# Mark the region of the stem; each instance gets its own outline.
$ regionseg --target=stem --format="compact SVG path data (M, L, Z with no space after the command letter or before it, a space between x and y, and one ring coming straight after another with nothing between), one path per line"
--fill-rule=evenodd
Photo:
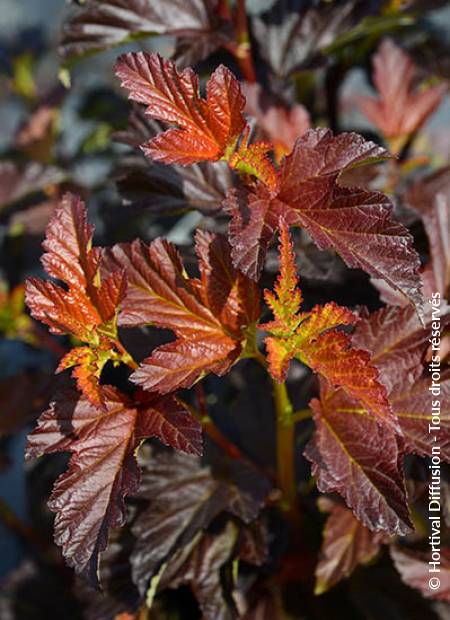
M113 342L117 350L121 355L121 361L130 367L131 369L136 370L139 366L130 354L122 344L118 338Z
M297 411L292 414L292 421L294 424L298 422L304 421L304 420L312 418L312 413L311 409L307 408L306 409L302 409Z
M188 405L186 405L191 413L200 423L204 431L224 452L226 454L233 459L245 459L245 455L217 428L207 411L205 395L202 384L195 384L195 389L198 405L198 411L197 411Z
M292 417L292 406L289 399L285 383L279 383L273 379L273 393L276 412L277 458L277 473L278 483L283 493L284 499L286 503L286 509L291 510L295 501L296 495L295 463L294 436L295 427Z
M249 463L265 477L269 479L275 484L274 476L269 472L265 470L255 463L248 457L219 430L207 412L206 402L204 390L202 385L198 383L195 388L198 405L198 410L183 402L183 404L198 421L201 425L203 430L226 455L233 459L243 460Z
M253 63L250 39L248 28L248 22L245 4L245 0L237 0L234 19L236 31L236 44L227 47L235 57L238 63L243 76L246 81L253 83L257 81L255 68Z

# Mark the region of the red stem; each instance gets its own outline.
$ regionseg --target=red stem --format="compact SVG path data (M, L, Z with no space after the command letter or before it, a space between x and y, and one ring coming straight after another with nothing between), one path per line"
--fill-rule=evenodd
M237 0L234 18L234 23L236 30L236 44L230 44L226 47L235 57L239 65L242 75L246 81L253 83L257 81L255 68L253 63L250 39L248 28L248 22L245 4L245 0Z

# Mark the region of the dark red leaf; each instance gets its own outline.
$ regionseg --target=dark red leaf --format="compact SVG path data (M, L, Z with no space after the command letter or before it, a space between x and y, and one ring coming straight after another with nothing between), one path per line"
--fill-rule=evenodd
M201 431L199 426L173 397L149 397L138 406L114 388L107 386L103 388L102 400L106 409L96 408L86 399L74 391L64 392L53 402L49 410L42 414L35 429L29 436L27 451L28 459L46 453L65 451L72 453L69 468L55 483L49 506L56 513L55 524L55 540L61 547L68 563L92 582L97 584L98 555L106 548L109 528L123 525L126 514L124 497L137 491L139 483L139 469L136 459L136 451L143 439L150 437L157 437L166 444L190 454L199 454L201 450Z
M260 484L253 473L252 483L249 489L242 489L232 482L214 478L209 468L202 467L197 460L177 454L162 454L152 458L144 475L139 496L150 501L149 507L139 515L133 528L137 541L136 546L131 558L134 581L142 593L146 591L151 577L156 574L161 565L179 549L187 545L222 512L230 512L246 523L252 522L257 516L261 508L268 489L267 484ZM237 483L242 476L237 472Z
M403 450L399 439L394 431L387 425L381 424L354 400L347 396L342 390L332 391L323 383L320 400L314 399L311 403L314 413L316 432L314 438L307 446L305 455L313 464L312 471L320 491L326 493L339 492L360 522L373 531L382 531L391 534L405 534L411 531L412 525L407 502L403 469Z
M185 64L192 64L201 60L231 39L232 30L218 12L218 0L175 0L169 6L165 0L88 0L70 16L64 25L63 34L59 50L64 58L69 59L120 45L130 40L155 34L176 36L178 40L175 55Z
M315 572L316 577L315 594L322 594L331 588L343 579L349 577L358 566L370 562L378 553L382 544L388 542L389 538L383 533L370 531L356 519L351 510L340 504L331 501L326 498L321 498L319 506L322 510L330 513L325 524L321 552Z

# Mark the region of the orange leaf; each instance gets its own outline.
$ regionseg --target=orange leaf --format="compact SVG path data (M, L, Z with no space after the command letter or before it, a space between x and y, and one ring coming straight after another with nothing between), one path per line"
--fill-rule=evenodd
M385 386L379 381L379 372L371 362L369 353L352 347L350 336L335 328L345 325L354 325L358 319L351 311L332 302L322 306L316 306L309 312L300 312L302 298L296 273L293 249L286 223L280 219L280 274L272 292L265 290L265 298L274 315L275 320L259 326L272 334L265 339L268 356L269 369L273 377L280 382L285 379L291 359L297 358L324 377L334 386L341 387L350 395L364 403L373 414L391 424L395 424L387 398Z
M99 395L99 380L102 369L109 359L119 360L120 356L114 347L117 336L117 316L118 307L125 293L124 271L116 271L103 280L100 276L101 249L92 247L93 228L88 224L85 205L77 196L66 194L57 208L48 226L43 246L46 251L41 260L47 273L65 284L66 289L56 283L35 278L29 278L26 284L26 301L33 317L47 324L54 334L71 334L91 346L75 348L64 357L59 366L58 372L75 365L73 374L81 391L96 405L102 404Z
M190 68L181 71L177 70L175 63L164 59L160 55L141 52L124 54L118 60L115 71L122 84L129 92L129 98L147 105L146 113L154 118L170 124L178 125L179 129L170 129L150 141L142 147L146 154L156 160L184 165L207 160L213 161L221 158L228 147L233 146L246 124L243 114L245 102L238 82L231 72L222 65L212 75L208 83L206 100L200 96L198 78Z

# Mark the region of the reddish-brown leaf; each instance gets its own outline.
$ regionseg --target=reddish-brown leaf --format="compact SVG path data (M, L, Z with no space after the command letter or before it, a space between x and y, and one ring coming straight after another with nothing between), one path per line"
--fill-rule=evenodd
M433 112L442 100L447 89L447 84L441 84L421 90L415 89L414 86L417 70L411 58L389 39L385 39L381 44L377 53L373 59L374 74L373 79L378 92L378 98L366 97L359 97L358 102L362 111L387 138L398 138L407 136L417 130Z
M179 72L173 62L165 60L157 54L140 52L121 55L116 66L116 74L121 80L122 86L128 90L130 98L147 106L146 113L158 120L178 126L180 129L170 129L153 139L142 147L145 153L153 159L170 163L188 164L204 161L214 161L220 159L228 148L233 146L245 126L243 111L245 101L238 82L231 72L224 66L220 66L212 75L208 83L206 100L200 97L198 78L190 68Z
M378 553L382 544L388 542L389 538L383 533L370 531L356 519L351 510L340 504L323 497L319 501L320 509L330 513L325 524L320 558L315 571L316 581L314 594L322 594L334 586L343 579L349 577L358 566L370 562Z
M406 451L416 453L422 456L431 456L435 433L429 433L428 425L432 423L432 401L438 399L440 408L440 423L441 429L438 435L442 458L450 462L450 379L446 373L442 373L440 384L440 395L434 398L430 390L432 379L425 372L425 354L429 346L430 326L424 327L420 324L412 308L389 307L380 310L360 320L357 325L353 337L354 344L371 352L373 364L379 369L382 380L388 391L389 402L404 434ZM442 320L441 329L448 323L448 317Z
M55 540L61 546L68 563L95 584L97 580L98 555L106 548L109 528L123 525L126 513L124 501L125 496L136 491L139 483L139 470L135 454L142 440L148 437L156 437L166 444L189 454L201 454L201 430L198 424L173 397L157 397L145 395L135 403L112 387L104 386L102 395L103 409L96 408L86 399L74 391L64 392L53 402L49 410L42 414L35 429L29 436L27 452L28 458L59 451L68 451L72 454L68 470L56 481L49 505L56 514L55 523Z
M256 286L231 265L229 245L224 238L208 233L199 232L197 236L196 247L199 258L200 280L189 278L185 272L180 258L174 246L158 238L149 246L137 241L131 244L115 246L105 254L105 262L112 271L118 268L126 271L128 287L118 322L125 326L150 325L171 329L178 339L155 350L132 376L132 380L147 389L154 389L161 393L167 393L179 387L189 387L206 372L213 372L222 376L239 356L245 345L248 330L256 321L259 315L258 291Z
M155 34L175 36L177 43L175 53L179 63L193 64L205 58L220 46L234 39L233 30L229 22L222 19L219 8L220 0L174 0L169 6L166 0L84 0L64 24L61 43L59 50L65 59L72 59L123 44L130 40Z
M327 129L308 130L296 143L293 152L281 162L279 174L279 190L270 192L262 182L249 192L231 190L224 204L225 210L232 215L229 234L234 264L251 278L257 279L262 269L267 248L271 242L281 216L289 226L300 226L306 229L320 249L334 248L350 267L363 269L372 276L384 279L389 285L398 290L410 301L420 308L422 301L418 271L420 264L419 258L413 247L413 240L407 229L391 218L392 204L384 194L356 188L341 187L338 182L341 173L352 168L388 156L385 150L355 134L348 133L335 136Z
M137 542L131 557L131 562L133 569L133 579L143 595L147 591L150 580L158 571L163 563L192 541L201 531L207 528L220 513L229 512L248 525L257 518L269 489L267 483L256 476L254 471L249 472L238 465L231 480L215 478L209 468L201 466L200 461L180 454L163 453L154 456L149 462L143 476L139 497L150 502L148 507L138 517L133 527Z
M395 565L403 580L407 585L420 591L425 597L450 603L450 550L446 547L441 548L441 558L440 573L434 573L430 572L431 553L422 552L397 546L391 546L391 556ZM432 589L429 584L431 577L439 578L440 586L436 589Z
M407 502L403 469L403 448L394 430L386 424L381 424L372 416L355 400L346 395L343 390L333 390L323 382L319 401L315 398L311 403L317 428L314 438L307 446L305 455L312 463L312 471L320 491L326 493L339 493L361 523L373 531L384 531L390 534L405 534L411 531L412 525Z

